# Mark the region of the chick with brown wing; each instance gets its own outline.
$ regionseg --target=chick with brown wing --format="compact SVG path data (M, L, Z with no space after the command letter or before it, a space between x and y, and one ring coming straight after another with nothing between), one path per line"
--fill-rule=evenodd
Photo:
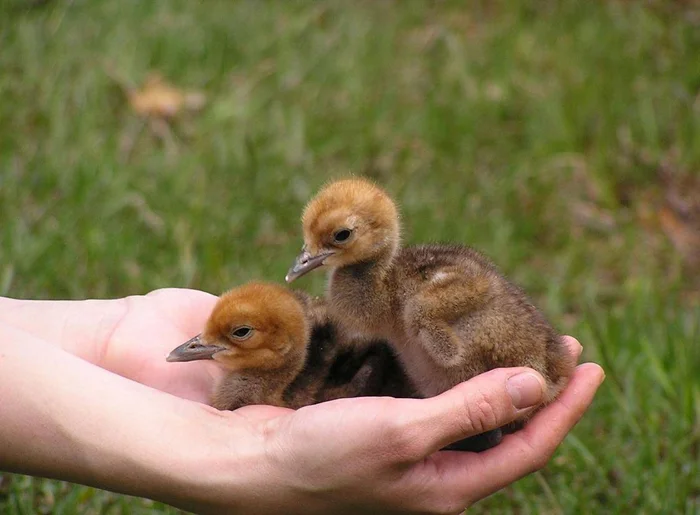
M358 179L347 179L328 184L306 206L302 218L304 248L285 278L290 282L318 267L325 266L330 269L328 301L331 314L348 334L388 340L395 348L405 368L422 396L434 396L483 372L500 367L526 366L537 370L546 379L546 393L542 404L550 403L565 386L574 368L574 363L557 333L520 288L508 281L488 258L470 247L458 245L424 245L401 247L399 214L396 205L384 191L369 181ZM499 434L485 435L491 446L499 441ZM531 412L523 415L521 422L530 416Z

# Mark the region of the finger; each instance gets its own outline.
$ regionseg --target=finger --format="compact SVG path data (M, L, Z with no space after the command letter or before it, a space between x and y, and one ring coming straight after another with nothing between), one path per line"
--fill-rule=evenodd
M562 337L562 341L566 346L570 354L576 358L577 361L580 358L583 348L579 341L573 337L566 335Z
M193 336L201 331L214 306L219 298L203 291L188 289L168 288L151 291L145 296L154 300L156 307L163 316L171 321L173 325L187 335Z
M545 466L552 454L568 433L580 419L591 403L597 390L604 378L604 372L597 364L587 363L577 367L569 384L556 400L534 416L524 429L513 434L507 435L499 446L479 454L467 453L443 452L433 455L434 465L440 472L441 481L444 487L460 495L464 507L502 488L520 478Z
M417 450L429 454L459 440L501 427L517 418L526 409L542 402L545 383L541 375L527 367L496 369L479 375L435 397L412 402L420 403L420 409L411 410L403 415L411 419L406 425L408 434L417 440Z
M295 412L292 409L266 405L248 405L250 406L245 406L231 412L224 412L225 416L243 417L246 421L253 423L260 422L266 422L272 419Z

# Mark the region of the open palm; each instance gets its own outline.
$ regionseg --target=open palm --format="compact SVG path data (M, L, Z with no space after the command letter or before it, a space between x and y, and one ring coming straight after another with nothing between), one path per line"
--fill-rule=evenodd
M128 378L180 397L201 402L207 402L215 382L223 372L214 362L171 363L165 362L165 356L175 347L202 331L205 323L218 297L201 291L184 289L162 289L144 296L125 299L127 306L126 313L116 325L112 334L105 343L104 358L105 367Z

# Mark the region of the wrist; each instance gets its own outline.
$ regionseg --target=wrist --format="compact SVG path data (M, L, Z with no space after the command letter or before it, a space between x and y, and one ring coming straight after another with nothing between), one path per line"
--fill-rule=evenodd
M127 299L89 300L29 300L0 297L0 322L25 332L47 343L60 348L89 362L108 369L103 362L107 353L106 345L115 328L127 313L128 308ZM36 320L42 321L39 325Z
M202 422L202 406L152 389L125 379L101 369L13 328L0 325L0 409L0 418L6 422L0 425L0 470L59 479L133 495L148 497L173 504L191 495L190 483L197 483L197 454L208 448L206 443L195 446L189 444L196 420ZM55 380L58 373L63 377L61 381Z
M164 442L166 450L174 459L170 464L170 473L164 482L163 498L158 499L178 507L202 513L220 513L224 510L234 513L259 514L273 513L277 509L285 511L285 498L278 502L283 490L278 484L276 471L271 467L262 430L258 430L258 425L233 412L221 412L213 408L199 404L188 403L188 409L181 411L182 418L173 434L174 441ZM163 460L155 460L156 468L163 466Z

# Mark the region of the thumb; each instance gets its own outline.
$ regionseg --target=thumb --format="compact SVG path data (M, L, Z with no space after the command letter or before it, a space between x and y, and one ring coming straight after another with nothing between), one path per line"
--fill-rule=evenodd
M418 423L426 430L415 433L425 435L430 439L424 442L427 448L434 452L454 442L504 426L523 415L528 409L541 403L544 398L545 381L540 374L527 367L496 369L477 376L435 397L423 400Z

